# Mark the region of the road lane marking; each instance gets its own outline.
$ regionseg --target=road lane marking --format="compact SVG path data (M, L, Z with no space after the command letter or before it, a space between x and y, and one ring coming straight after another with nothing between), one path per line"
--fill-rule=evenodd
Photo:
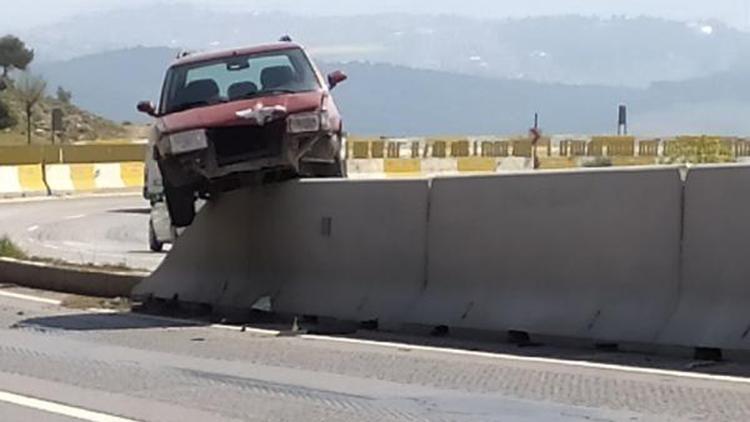
M462 356L476 357L519 362L549 364L572 367L625 372L646 375L652 375L743 384L750 384L750 378L727 375L717 375L664 369L650 368L576 360L569 360L554 358L515 355L503 353L485 352L445 347L427 346L404 343L330 336L307 334L302 334L295 337L308 340L371 346L389 349L430 352ZM134 317L192 324L197 328L209 328L236 331L268 336L279 336L283 331L272 329L264 329L223 324L215 324L205 325L198 320L142 314L133 314ZM60 305L61 301L14 293L0 291L0 296L6 296L21 299Z
M0 199L0 204L6 203L13 204L13 203L20 204L39 202L70 201L93 199L115 199L123 197L141 197L143 193L135 188L131 191L125 192L118 192L89 193L48 196L38 196L14 198Z
M62 220L69 220L80 219L86 217L86 215L84 214L78 214L76 215L68 216L63 218Z
M40 245L46 248L57 250L69 250L69 249L64 247L53 244L49 242L41 242Z
M71 406L12 393L0 391L0 401L28 408L30 408L46 412L92 422L137 422L134 420L115 416Z
M750 384L750 378L726 375L716 375L681 371L602 363L577 360L569 360L553 358L514 355L501 353L477 351L444 347L426 346L404 343L359 339L347 337L337 337L322 335L302 334L295 337L308 340L364 345L390 349L431 352L437 353L520 362L550 364L573 367L625 372L647 375L654 375L745 384ZM139 315L147 318L186 323L193 322L198 328L203 327L226 330L246 332L252 334L268 336L279 336L283 331L271 329L264 329L221 324L201 325L200 321L179 318L148 315Z
M344 337L335 337L319 335L305 335L297 336L303 339L374 346L383 348L432 352L447 354L468 356L520 362L548 364L584 368L624 372L640 374L725 382L744 384L750 384L750 378L727 375L715 375L674 370L650 368L576 360L567 360L555 358L523 356L501 353L487 352L441 347L416 345L407 343L402 343L359 339Z
M34 225L27 228L28 233L29 232L34 232L38 230L40 228L39 225Z
M59 300L23 294L5 291L0 290L0 296L16 299L29 301L59 306L63 302Z

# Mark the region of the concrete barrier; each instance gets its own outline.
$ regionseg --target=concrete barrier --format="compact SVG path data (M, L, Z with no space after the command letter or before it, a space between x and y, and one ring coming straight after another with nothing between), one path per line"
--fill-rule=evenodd
M16 166L0 166L0 197L17 197L45 195L47 191L43 178L42 169L40 165L18 165Z
M33 288L97 297L129 297L133 287L143 279L144 274L132 273L123 273L81 269L80 268L53 266L41 263L21 261L7 258L0 258L0 282Z
M427 176L490 173L526 170L531 168L531 160L523 157L459 157L457 158L432 158L410 159L347 159L349 178L358 179L389 178Z
M141 188L144 183L144 178L145 164L142 162L125 162L119 163L120 171L120 175L123 183L126 188Z
M713 166L692 168L688 173L685 190L685 206L682 274L683 280L680 291L679 303L672 307L674 314L660 339L661 343L742 350L750 350L750 261L747 254L750 235L750 166Z
M583 171L544 171L473 177L381 181L309 180L237 191L206 205L158 269L134 289L134 296L207 304L217 308L247 311L262 297L269 296L275 311L298 315L318 315L358 321L375 320L389 326L415 324L495 331L519 330L535 334L601 341L750 350L750 322L746 310L750 297L746 284L750 270L744 246L750 235L750 199L746 196L750 167L724 166L691 169L684 186L677 167L641 169L595 169Z
M142 187L143 181L144 163L130 162L127 163L66 164L54 164L45 166L47 182L53 194L65 194L82 192L105 191L112 191Z
M661 168L649 170L600 170L565 172L544 172L481 177L441 178L433 180L430 199L428 282L424 295L412 309L407 322L496 331L519 330L538 334L603 340L654 342L671 312L678 291L681 185L678 169Z
M333 180L306 180L233 192L204 207L194 223L178 241L161 266L135 290L134 295L209 304L217 307L248 310L259 297L271 296L274 310L284 313L309 314L353 320L401 321L416 300L425 281L426 227L428 180L359 181Z

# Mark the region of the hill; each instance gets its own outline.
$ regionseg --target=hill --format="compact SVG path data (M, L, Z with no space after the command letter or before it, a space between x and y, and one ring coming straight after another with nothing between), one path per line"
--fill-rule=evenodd
M365 62L325 63L320 66L327 71L340 68L349 74L350 80L336 88L334 94L345 115L346 127L353 133L381 135L522 133L526 131L534 112L540 112L545 131L560 133L610 133L614 130L617 104L623 102L630 106L631 130L644 135L683 133L747 134L750 130L750 122L745 117L750 109L750 74L741 67L707 76L679 81L655 83L646 88L611 87L600 85L569 85L483 77ZM39 68L49 80L74 91L74 102L114 120L149 121L146 117L137 113L134 107L137 101L145 99L157 100L165 67L175 55L175 50L168 48L134 48L45 64Z
M557 16L499 20L440 15L386 14L362 16L303 16L280 13L260 13L247 6L238 5L232 11L170 3L149 2L146 6L86 15L25 31L18 34L34 47L39 61L57 61L139 45L194 49L198 50L267 42L287 33L310 48L318 60L333 62L366 61L493 78L555 83L642 87L657 81L674 81L705 76L728 69L749 59L750 34L730 28L718 22L679 22L646 17L605 19L577 16Z
M61 138L66 142L88 140L121 138L127 136L127 129L109 120L84 110L72 104L67 104L46 95L32 110L32 120L33 124L32 143L49 143L51 138L51 117L53 108L60 108L63 113L64 130ZM15 126L0 131L0 145L25 144L27 140L26 133L26 120L23 104L16 89L12 85L0 93L0 101L7 105L16 122Z
M73 93L73 102L85 109L94 110L99 114L118 121L129 120L143 120L142 116L136 113L135 106L138 101L146 99L157 100L165 70L179 51L168 48L152 48L138 47L86 56L61 62L34 64L33 70L42 74L48 82L50 87L62 86Z

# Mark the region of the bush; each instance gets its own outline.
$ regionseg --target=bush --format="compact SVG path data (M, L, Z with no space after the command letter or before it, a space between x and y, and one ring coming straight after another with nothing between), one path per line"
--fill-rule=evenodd
M678 164L689 163L693 164L712 163L722 163L735 161L733 157L732 143L716 137L701 136L699 137L681 137L674 141L670 141L666 147L665 157L662 161L668 164Z
M62 86L58 86L56 93L57 100L65 104L70 104L70 103L72 99L72 92L64 89Z
M12 242L13 241L6 236L3 236L0 240L0 257L4 257L24 260L28 258L27 254L20 248Z
M16 125L17 121L10 111L9 107L2 101L0 99L0 130L12 127Z
M582 166L587 168L606 167L611 167L613 164L609 157L596 157L592 159L584 162L583 162Z

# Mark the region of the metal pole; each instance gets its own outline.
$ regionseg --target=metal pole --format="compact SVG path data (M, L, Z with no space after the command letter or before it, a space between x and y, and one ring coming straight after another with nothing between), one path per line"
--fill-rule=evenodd
M539 168L539 164L537 152L537 144L540 138L539 123L539 118L538 113L535 112L534 117L534 126L531 132L531 150L532 168L536 170Z

